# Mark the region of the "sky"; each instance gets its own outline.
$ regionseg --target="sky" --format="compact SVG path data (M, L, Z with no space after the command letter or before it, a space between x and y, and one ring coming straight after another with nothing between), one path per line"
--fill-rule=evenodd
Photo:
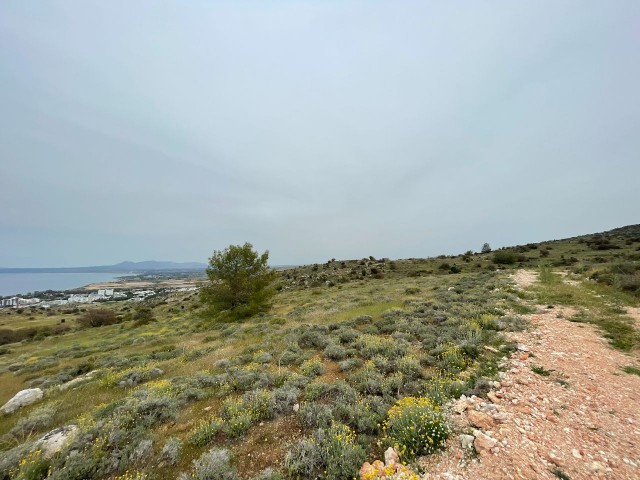
M410 258L479 251L485 241L496 247L575 236L640 222L640 1L545 0L533 2L495 1L175 1L7 0L0 3L0 267L43 267L112 264L125 260L206 261L213 251L250 241L260 251L269 249L271 264L298 264L366 257Z

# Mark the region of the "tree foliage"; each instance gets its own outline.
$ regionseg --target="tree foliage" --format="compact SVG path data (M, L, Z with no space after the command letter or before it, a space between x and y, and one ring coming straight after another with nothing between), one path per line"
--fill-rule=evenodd
M481 250L481 253L490 253L492 250L489 243L484 243Z
M209 260L207 275L210 283L201 289L201 300L209 306L211 313L218 313L226 311L235 318L243 318L267 310L270 304L270 300L275 292L270 286L275 278L275 273L267 265L269 252L267 251L260 255L249 242L242 245L232 245L221 251L215 251Z

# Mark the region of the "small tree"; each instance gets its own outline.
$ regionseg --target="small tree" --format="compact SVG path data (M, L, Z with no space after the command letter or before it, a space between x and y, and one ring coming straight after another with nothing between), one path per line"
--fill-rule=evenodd
M484 243L481 250L481 253L490 253L492 250L489 243Z
M243 318L268 309L270 300L275 292L270 286L275 277L275 273L267 267L268 255L268 250L260 256L249 242L242 245L232 245L221 251L215 251L209 261L207 273L210 283L201 289L201 300L209 306L212 313L227 311L235 318Z
M111 325L119 322L119 319L113 311L109 309L96 309L94 310L90 310L84 314L84 315L77 319L77 321L81 326L86 327L98 327L106 325Z
M133 319L136 325L145 325L155 320L154 314L152 308L149 306L141 303L136 306L133 316Z

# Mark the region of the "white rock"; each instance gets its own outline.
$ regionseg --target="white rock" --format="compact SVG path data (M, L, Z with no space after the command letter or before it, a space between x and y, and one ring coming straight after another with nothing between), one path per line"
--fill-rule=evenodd
M43 391L39 388L35 388L31 389L26 389L19 392L4 405L0 409L4 413L8 414L12 413L16 410L24 406L29 405L43 398Z
M393 447L389 447L384 453L385 464L388 465L395 464L399 464L400 460L399 455Z
M66 426L60 427L49 432L39 439L40 447L45 458L50 458L61 450L67 444L78 429L78 427L74 425L70 425Z
M293 410L294 412L298 412L300 407L299 403L297 403L293 405Z
M459 436L462 448L466 450L470 450L473 448L473 444L475 439L474 436L470 435L463 434Z
M604 472L606 468L603 464L597 461L592 461L588 466L588 468L592 471L596 473L599 472Z

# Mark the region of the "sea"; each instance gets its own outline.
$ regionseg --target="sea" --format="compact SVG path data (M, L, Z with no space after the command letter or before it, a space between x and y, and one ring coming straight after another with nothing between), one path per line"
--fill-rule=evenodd
M90 284L108 282L115 280L123 274L103 273L0 273L0 296L11 296L19 294L24 294L47 290L67 290L82 287Z

